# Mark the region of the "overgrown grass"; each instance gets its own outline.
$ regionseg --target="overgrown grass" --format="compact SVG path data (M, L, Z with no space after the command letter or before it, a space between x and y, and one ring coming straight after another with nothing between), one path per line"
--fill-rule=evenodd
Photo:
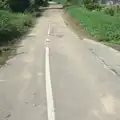
M73 17L77 19L81 26L83 26L88 33L92 36L94 36L97 40L101 41L105 41L115 43L120 44L120 18L118 17L106 15L102 12L94 11L95 12L87 11L86 9L75 6L74 7L70 7L66 9Z
M32 16L30 14L16 13L12 13L8 11L0 10L0 42L5 42L11 40L20 36L27 31L30 26L32 26L33 20L32 21Z

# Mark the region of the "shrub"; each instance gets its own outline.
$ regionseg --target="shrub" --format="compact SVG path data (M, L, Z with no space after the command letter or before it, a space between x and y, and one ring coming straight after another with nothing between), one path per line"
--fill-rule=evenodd
M115 9L117 13L120 13L120 5L115 5Z
M103 11L105 12L103 13L110 15L110 16L114 16L115 12L115 10L113 6L108 6L106 7L105 7Z
M89 3L85 5L86 9L91 10L91 11L94 10L94 5L91 3Z
M16 37L18 37L24 33L26 32L27 28L31 26L32 24L32 19L31 15L26 15L21 13L21 14L16 13L18 14L9 13L11 12L1 10L0 13L0 41L4 41L4 42L12 39Z
M0 1L0 10L9 10L9 7L8 0L3 0L5 1L1 0Z
M97 0L83 0L83 3L86 8L87 9L91 11L93 10L97 10L100 11L101 9L101 7Z
M90 3L85 5L86 9L91 10L91 11L94 10L100 11L101 10L101 6L97 3Z
M114 9L115 13L114 15L116 16L120 16L120 5L114 5Z

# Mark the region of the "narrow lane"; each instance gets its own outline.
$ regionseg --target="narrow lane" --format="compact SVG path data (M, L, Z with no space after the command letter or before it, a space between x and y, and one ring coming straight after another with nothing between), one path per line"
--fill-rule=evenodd
M48 9L43 15L39 20L38 18L37 24L28 36L21 41L21 45L24 47L18 48L17 53L24 53L16 56L12 59L8 61L8 65L0 69L0 120L81 120L120 120L120 77L111 70L105 65L106 64L115 69L119 74L119 67L116 68L116 64L119 64L119 55L120 53L112 50L110 48L96 42L87 40L81 40L65 23L62 17L62 11L59 9ZM60 6L55 4L50 6L50 8L56 8ZM105 64L104 64L100 61L99 56L102 57L101 60L105 60ZM111 62L114 57L115 63Z
M43 120L47 120L47 109L46 100L45 79L45 52L44 50L45 40L47 36L48 22L47 17L44 17L44 14L39 20L38 18L37 24L34 28L28 35L27 37L23 38L23 40L21 40L21 46L23 47L18 48L17 53L22 53L24 54L19 54L12 59L8 61L8 65L0 69L0 80L5 80L5 82L0 82L0 120L39 120L39 119Z

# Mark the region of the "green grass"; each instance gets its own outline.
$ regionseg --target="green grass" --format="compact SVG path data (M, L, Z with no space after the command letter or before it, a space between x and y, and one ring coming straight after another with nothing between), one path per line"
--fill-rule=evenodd
M94 11L96 12L91 12L86 10L86 9L75 6L71 7L70 7L66 9L73 17L77 19L81 26L83 26L85 29L90 35L95 37L96 39L100 41L104 41L114 43L120 44L120 19L118 17L106 15L102 12Z
M12 13L8 11L0 10L0 42L5 42L11 40L20 36L27 31L30 26L32 26L32 16L28 14L18 13Z

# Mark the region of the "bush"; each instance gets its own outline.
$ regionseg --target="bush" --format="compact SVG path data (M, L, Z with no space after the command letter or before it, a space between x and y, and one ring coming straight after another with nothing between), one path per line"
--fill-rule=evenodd
M101 6L97 3L90 3L85 5L86 9L91 10L89 11L95 10L100 11L101 10Z
M115 12L115 10L113 6L108 6L103 9L104 13L110 15L110 16L114 16Z
M120 16L120 5L110 5L108 6L104 6L106 7L102 8L102 11L106 14L112 16Z
M97 0L83 0L83 3L86 8L87 9L91 11L93 10L97 10L100 11L101 9L101 7Z
M120 13L120 5L115 5L115 7L116 13Z
M1 0L0 1L0 10L9 10L9 7L8 0L3 0L5 1Z
M0 41L5 41L3 42L10 40L11 40L16 37L18 37L27 31L28 27L30 27L32 24L32 19L31 15L26 15L21 13L21 14L16 13L18 14L9 13L11 12L1 10L0 13Z
M79 21L80 25L82 25L85 29L90 35L95 37L96 38L101 41L107 41L116 43L120 43L120 19L118 17L106 15L104 13L95 11L96 12L91 12L86 10L82 8L83 9L76 7L69 7L67 10L71 15Z
M94 10L94 5L91 3L89 3L85 5L86 9L91 10L91 11Z
M114 13L115 16L120 16L120 5L115 5L113 6L114 8L115 15Z

